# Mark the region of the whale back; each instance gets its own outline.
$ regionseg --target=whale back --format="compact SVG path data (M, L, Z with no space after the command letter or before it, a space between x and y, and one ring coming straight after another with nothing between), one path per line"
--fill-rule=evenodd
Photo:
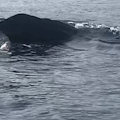
M1 22L0 23L0 31L1 31L6 35L7 35L12 43L31 43L35 42L48 43L52 43L50 44L62 42L66 40L77 32L77 30L73 27L69 25L56 20L52 20L43 18L42 19L37 17L25 14L18 14L16 15L11 17Z

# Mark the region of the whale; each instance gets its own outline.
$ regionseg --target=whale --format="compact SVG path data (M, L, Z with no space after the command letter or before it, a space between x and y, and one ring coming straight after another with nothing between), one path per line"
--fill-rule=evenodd
M9 39L11 43L20 43L24 44L35 43L40 43L46 45L46 44L55 45L60 44L68 40L74 35L77 33L77 29L72 26L68 24L57 20L53 20L46 18L38 18L38 17L22 13L21 14L17 14L1 21L0 24L0 32L1 32L6 35ZM7 44L3 45L6 46ZM4 47L2 48L7 48L5 47Z

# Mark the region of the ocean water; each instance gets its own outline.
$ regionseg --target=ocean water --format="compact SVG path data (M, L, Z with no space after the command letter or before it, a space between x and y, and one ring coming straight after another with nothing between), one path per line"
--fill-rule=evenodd
M119 9L120 1L118 0L57 0L1 0L0 7L0 18L7 18L18 13L25 13L39 17L45 18L49 18L58 20L62 20L66 22L75 26L79 30L78 35L74 36L69 42L47 49L45 49L43 53L39 54L32 50L20 49L21 54L11 55L5 52L0 52L0 120L120 120L120 43L120 37L119 32L120 28L120 20ZM31 45L38 48L42 46L36 45Z
M39 17L64 20L87 21L85 20L90 21L96 22L101 24L105 24L109 25L118 26L120 25L119 18L120 17L119 12L119 5L120 1L118 0L97 0L83 0L85 1L77 0L37 0L18 0L20 1L14 0L1 0L0 9L0 17L4 17L6 18L18 13L26 13L34 15Z

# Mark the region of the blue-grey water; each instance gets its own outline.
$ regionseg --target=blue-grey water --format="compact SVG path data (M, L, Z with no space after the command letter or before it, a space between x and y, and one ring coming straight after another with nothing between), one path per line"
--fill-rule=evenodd
M0 120L120 120L120 44L112 44L101 42L97 39L103 39L106 41L113 40L117 37L116 33L113 29L113 33L109 31L109 35L95 35L98 33L102 33L95 30L84 28L85 30L83 36L75 37L71 41L59 46L55 46L45 51L48 54L44 55L36 55L38 54L30 55L16 55L12 56L6 53L0 53ZM120 24L120 14L119 16L120 0L52 0L2 0L0 2L0 17L7 18L18 13L27 13L38 17L55 19L59 20L76 21L79 23L82 22L86 22L92 24L103 24L112 28L116 27L119 32ZM100 28L100 31L103 30L103 34L106 28ZM117 39L118 42L120 39Z

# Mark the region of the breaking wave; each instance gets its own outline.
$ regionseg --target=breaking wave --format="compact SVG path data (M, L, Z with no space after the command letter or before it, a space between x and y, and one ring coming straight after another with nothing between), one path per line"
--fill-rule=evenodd
M67 23L73 26L77 29L78 29L79 33L78 31L78 36L80 36L88 38L92 40L94 40L96 37L96 41L97 40L101 42L104 42L110 44L120 44L120 27L114 26L116 27L110 26L112 27L102 24L97 24L86 22L69 22Z

